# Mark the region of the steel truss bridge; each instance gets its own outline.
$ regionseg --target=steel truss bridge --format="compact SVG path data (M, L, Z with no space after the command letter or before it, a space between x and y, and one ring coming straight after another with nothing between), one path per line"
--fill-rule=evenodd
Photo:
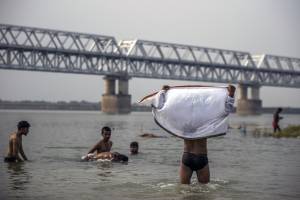
M237 51L186 45L140 40L134 40L130 41L124 40L118 42L114 37L98 35L37 28L0 24L0 69L25 70L51 72L72 73L102 75L121 77L132 77L166 79L200 81L226 83L238 83L253 86L267 86L300 88L300 59L280 56L268 55L252 55L248 52Z

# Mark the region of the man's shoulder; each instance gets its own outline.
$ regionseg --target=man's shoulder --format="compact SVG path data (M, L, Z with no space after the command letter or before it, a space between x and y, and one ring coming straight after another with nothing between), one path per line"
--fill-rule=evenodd
M9 134L9 139L14 140L18 139L17 138L17 133L15 132L13 132Z

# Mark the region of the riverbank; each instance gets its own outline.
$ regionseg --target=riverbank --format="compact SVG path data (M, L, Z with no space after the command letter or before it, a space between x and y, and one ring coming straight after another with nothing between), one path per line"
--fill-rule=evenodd
M274 133L272 129L264 128L256 128L252 131L251 131L254 136L259 136L272 137L279 138L283 137L296 138L300 137L300 125L290 125L282 130L282 131Z

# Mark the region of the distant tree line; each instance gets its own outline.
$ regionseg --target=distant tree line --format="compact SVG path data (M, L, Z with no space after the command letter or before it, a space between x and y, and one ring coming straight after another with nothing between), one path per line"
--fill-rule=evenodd
M45 101L31 101L27 100L21 101L13 101L1 100L0 98L0 109L18 109L39 110L93 110L97 111L101 110L101 102L97 102L79 101L72 101L68 102L64 101L51 102ZM132 111L151 111L151 108L148 106L144 106L137 104L139 103L135 103L133 104L132 105Z
M90 102L82 100L83 101L72 101L68 102L64 101L51 102L45 101L31 101L27 100L21 101L13 101L1 100L0 98L0 109L19 109L40 110L93 110L98 111L96 110L101 110L101 102ZM133 112L134 111L148 112L152 110L150 106L141 105L137 103L133 103L131 108ZM300 114L300 108L283 107L283 115L284 113L291 114ZM277 108L275 107L266 107L262 108L262 113L274 113Z

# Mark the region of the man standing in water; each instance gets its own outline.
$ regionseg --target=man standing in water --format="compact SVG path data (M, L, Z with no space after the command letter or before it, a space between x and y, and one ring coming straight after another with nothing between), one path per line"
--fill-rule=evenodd
M182 161L180 167L180 180L182 184L190 184L191 176L192 178L193 171L196 171L198 181L201 183L205 184L209 182L210 180L210 175L207 154L207 137L202 139L190 140L184 139L184 152L182 157ZM228 96L225 103L225 112L228 114L233 111L234 95L235 91L235 87L229 84L228 89Z
M281 129L279 125L279 120L283 119L283 117L279 116L279 114L282 110L282 108L278 108L274 114L273 117L273 121L272 126L273 124L273 129L274 133L276 133L277 129L280 133Z
M17 126L18 130L17 131L12 133L9 138L9 145L7 155L4 159L5 162L19 162L24 161L20 158L19 154L19 152L24 160L28 160L23 150L22 143L22 136L25 135L26 137L29 131L30 125L27 121L20 121Z

